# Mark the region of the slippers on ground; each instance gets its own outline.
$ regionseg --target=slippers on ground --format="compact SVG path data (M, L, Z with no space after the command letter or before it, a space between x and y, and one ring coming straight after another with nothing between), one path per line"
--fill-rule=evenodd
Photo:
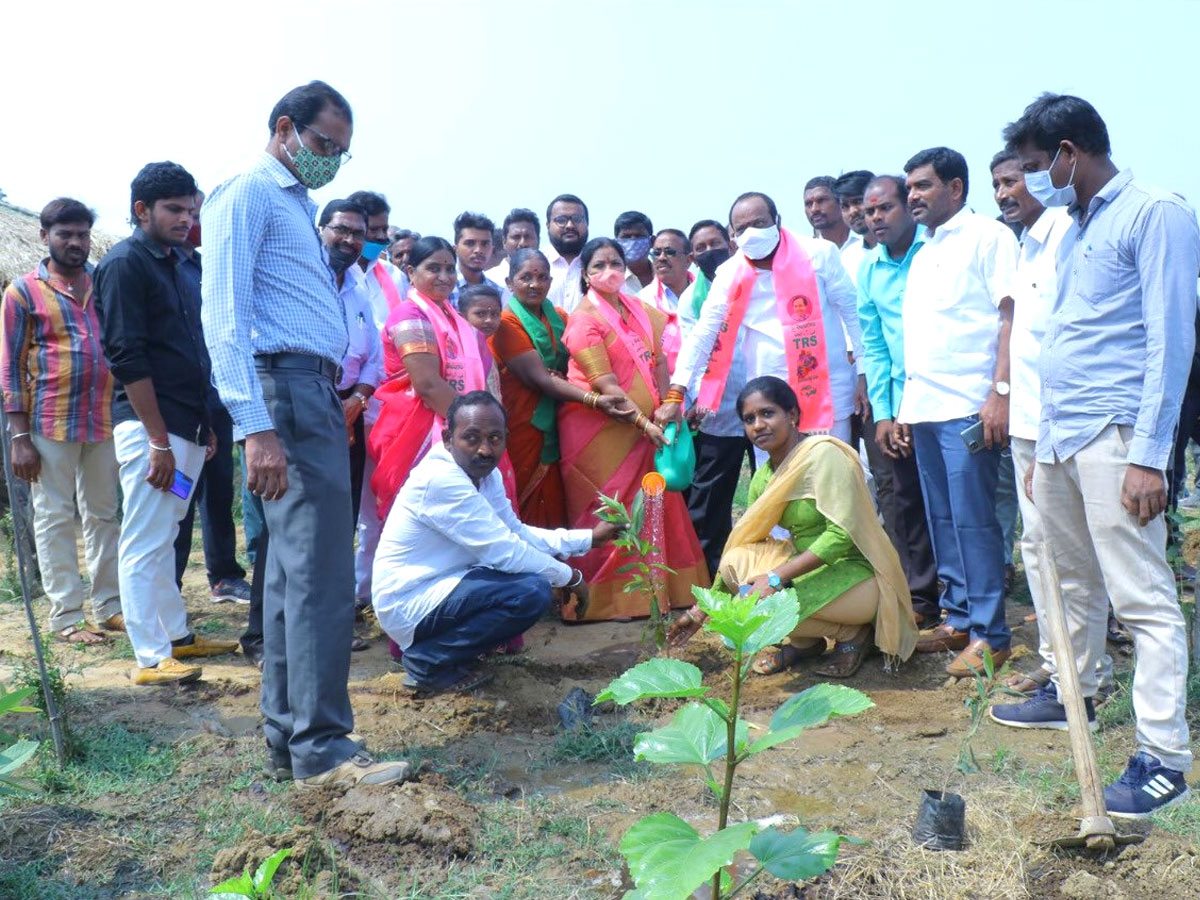
M350 648L352 652L359 652L369 649L369 643L363 638L355 636L352 640Z
M72 625L55 632L54 639L59 642L88 646L108 643L110 639L108 635L99 629L86 623Z
M814 669L814 673L822 677L847 678L856 673L873 647L873 625L863 625L851 640L837 642L830 655L830 662Z
M459 671L443 680L431 683L421 682L406 673L401 680L401 685L412 692L413 696L424 698L449 693L467 693L491 682L495 675L487 669L472 668Z
M1029 674L1017 672L1010 673L1001 683L1003 687L1020 694L1031 694L1043 686L1049 683L1051 679L1051 673L1044 668L1040 668Z
M751 670L755 675L766 676L777 674L793 667L803 660L816 658L823 654L825 647L824 641L816 641L810 646L799 648L789 644L772 647L762 651L752 664Z

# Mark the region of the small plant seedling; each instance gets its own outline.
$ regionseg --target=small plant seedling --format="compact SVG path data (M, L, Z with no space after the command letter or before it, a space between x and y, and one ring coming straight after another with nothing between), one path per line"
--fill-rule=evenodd
M0 796L28 793L30 789L28 785L11 776L34 755L40 745L37 741L21 739L0 729ZM13 713L33 713L38 712L34 707L23 705L28 698L35 693L37 687L29 687L9 692L0 684L0 717Z
M698 667L680 660L657 658L641 663L617 678L596 699L597 703L611 700L620 705L651 698L685 698L691 701L677 711L670 725L637 736L634 746L635 758L654 763L692 765L702 770L705 784L720 804L717 830L705 837L690 824L670 812L658 812L641 819L626 832L619 846L636 886L624 900L686 900L700 886L711 879L713 900L728 900L765 873L794 883L817 877L834 865L843 837L831 831L812 833L798 827L786 832L757 820L730 824L729 819L736 770L746 759L799 736L804 730L840 716L853 715L875 705L864 693L841 685L819 684L791 697L776 711L766 732L750 738L750 724L737 716L742 687L756 652L787 638L799 621L798 602L792 588L759 600L757 593L735 597L717 590L692 588L699 606L708 616L704 628L721 636L733 656L730 701L711 696ZM740 881L727 870L738 854L748 851L758 864Z
M598 497L600 505L595 514L600 520L622 527L621 531L613 540L613 545L621 549L632 561L617 568L616 573L629 575L621 590L626 593L645 593L649 598L649 621L647 632L659 651L665 646L668 618L663 609L664 576L676 573L658 559L661 549L651 541L642 537L645 524L646 503L644 491L639 490L628 510L616 496L610 497L600 493Z
M207 900L243 900L248 897L252 900L269 900L273 897L272 882L280 865L292 852L292 848L286 848L276 852L263 861L253 875L245 872L240 876L225 881L213 887Z

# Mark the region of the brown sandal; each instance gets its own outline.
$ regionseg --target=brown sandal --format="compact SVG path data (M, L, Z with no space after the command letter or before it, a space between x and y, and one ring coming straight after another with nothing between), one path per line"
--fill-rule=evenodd
M811 646L800 648L790 644L779 645L765 650L760 653L751 666L751 670L755 675L766 676L777 674L793 667L801 661L818 657L824 653L825 646L823 641L817 641Z
M108 635L85 622L65 627L55 633L55 641L86 646L91 646L108 643L109 639Z
M873 647L873 625L863 625L852 640L837 642L831 654L831 662L815 669L814 673L822 677L847 678L856 673Z

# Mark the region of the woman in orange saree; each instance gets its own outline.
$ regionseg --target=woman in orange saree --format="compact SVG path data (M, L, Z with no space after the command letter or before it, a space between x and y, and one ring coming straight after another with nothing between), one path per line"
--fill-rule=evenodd
M519 520L531 526L551 529L567 527L566 500L559 463L558 404L573 401L632 422L636 412L621 399L578 387L566 380L568 355L563 339L567 314L546 300L551 281L548 259L535 248L522 248L511 257L507 284L513 296L501 316L499 328L489 341L500 376L501 391L508 416L509 434L507 448L515 472Z
M562 473L567 499L568 523L576 529L595 522L598 492L631 503L644 475L654 468L654 451L663 441L662 431L649 420L667 389L668 371L661 340L667 321L661 312L622 292L626 262L619 244L607 237L590 240L581 253L585 296L570 318L563 338L569 352L568 380L579 388L628 399L639 411L631 425L576 403L563 407L558 418ZM663 604L672 608L692 606L691 586L710 584L703 556L683 498L677 491L664 493L660 560L675 572L664 576ZM645 593L623 591L629 574L616 571L631 561L617 548L602 546L575 562L589 583L589 602L582 614L575 605L563 606L564 621L591 621L648 616L650 599Z

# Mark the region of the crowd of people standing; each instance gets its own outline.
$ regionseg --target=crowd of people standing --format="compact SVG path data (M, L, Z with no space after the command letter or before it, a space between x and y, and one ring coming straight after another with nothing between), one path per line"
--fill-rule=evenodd
M521 650L521 634L556 604L565 621L645 616L648 597L626 590L628 558L596 515L598 495L632 499L661 449L684 434L696 451L690 487L663 495L660 547L666 607L682 609L669 634L678 647L703 625L692 585L768 594L793 587L802 620L787 642L759 656L753 670L768 676L812 658L827 677L851 677L876 647L892 660L949 651L948 673L961 677L1008 660L1012 636L1006 610L1017 509L1022 521L1021 554L1040 625L1045 621L1038 567L1057 570L1087 709L1112 671L1105 647L1111 609L1134 643L1138 752L1106 796L1113 814L1140 816L1184 797L1191 756L1184 712L1187 650L1163 515L1193 421L1180 419L1193 358L1200 248L1195 214L1180 197L1142 185L1112 163L1106 125L1079 97L1043 94L1006 128L990 172L1000 220L971 210L967 160L946 146L917 151L895 175L858 170L808 180L803 197L809 233L787 226L773 198L755 190L736 197L725 216L657 230L643 211L623 212L607 236L593 236L587 204L573 193L554 196L543 214L515 207L499 226L477 211L459 214L448 239L393 227L383 193L361 190L316 209L307 192L330 184L351 154L351 105L327 83L294 88L271 109L265 152L205 196L182 165L151 162L131 182L131 233L92 270L87 261L93 214L81 201L59 197L40 213L48 258L4 293L0 366L15 475L32 483L36 543L56 639L92 645L124 631L136 653L135 685L173 684L201 677L197 659L238 649L192 632L180 590L198 505L211 598L250 605L241 651L262 669L262 708L271 771L306 786L397 780L403 767L375 761L355 733L347 686L356 615L375 614L413 692L472 691L491 677L481 655ZM1038 669L1010 679L1026 700L992 707L992 719L1010 727L1065 728L1055 660L1043 635ZM240 453L250 583L236 560L232 513L234 453ZM93 619L87 620L75 546L76 508L83 524ZM733 499L745 465L751 468L748 510L734 523Z

